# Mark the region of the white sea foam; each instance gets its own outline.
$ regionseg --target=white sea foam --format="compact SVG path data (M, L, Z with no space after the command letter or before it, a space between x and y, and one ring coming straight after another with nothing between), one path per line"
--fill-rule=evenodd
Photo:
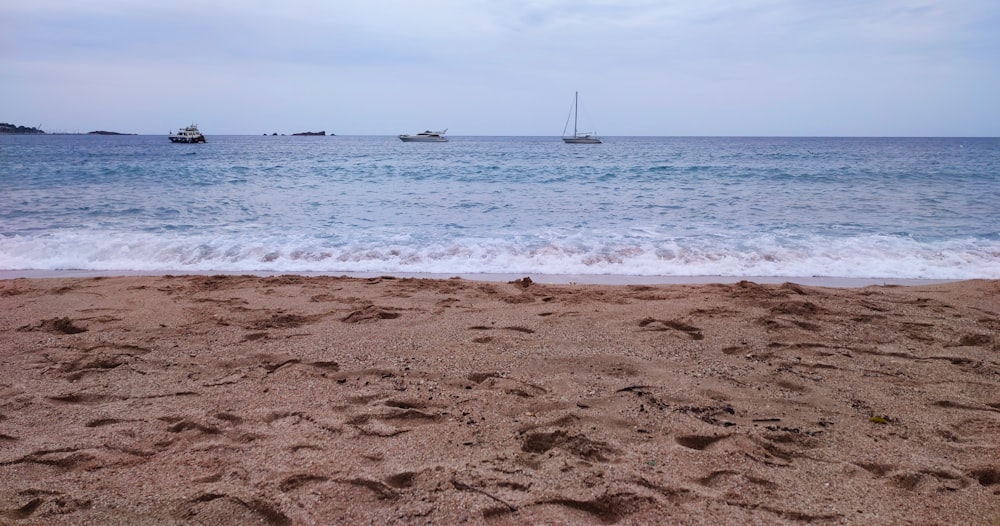
M626 244L597 239L525 244L499 239L454 239L434 244L407 244L397 241L330 244L321 239L276 237L270 238L99 233L90 231L46 234L38 237L17 236L0 238L0 269L212 272L364 272L387 273L491 274L506 273L647 276L829 276L859 278L940 279L1000 278L1000 243L980 240L951 240L933 244L883 236L831 239L827 238L797 239L794 245L783 244L772 236L741 240L738 247L723 239L675 240Z

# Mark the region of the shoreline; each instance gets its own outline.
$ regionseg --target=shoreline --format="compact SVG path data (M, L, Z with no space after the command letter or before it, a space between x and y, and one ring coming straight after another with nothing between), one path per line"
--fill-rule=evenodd
M982 279L989 280L994 278L942 279L906 278L864 278L821 276L804 277L800 276L642 276L634 275L585 274L477 273L455 274L433 273L375 272L341 272L221 271L105 271L77 270L0 270L0 280L64 278L198 276L248 276L265 277L284 276L372 278L387 276L402 279L447 279L458 278L471 281L500 282L509 282L527 277L537 283L557 285L675 285L730 284L746 281L761 284L773 284L792 283L802 285L837 288L859 288L873 285L898 286L932 285Z

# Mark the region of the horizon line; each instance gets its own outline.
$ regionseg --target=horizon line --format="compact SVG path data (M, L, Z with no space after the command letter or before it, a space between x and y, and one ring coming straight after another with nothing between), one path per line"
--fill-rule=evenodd
M754 135L734 135L728 134L706 135L606 135L600 134L600 138L874 138L888 139L893 138L940 138L999 139L1000 135L792 135L776 134ZM377 134L331 133L324 135L296 135L304 132L294 132L292 133L206 133L205 136L261 137L297 137L301 138L316 137L391 137L396 138L399 134ZM169 134L151 133L121 132L110 132L106 130L96 130L89 132L55 132L29 133L6 133L0 132L0 136L48 136L61 135L128 136L164 136ZM480 134L471 134L467 135L448 135L449 138L508 137L559 138L563 135L513 134L498 134L494 135Z

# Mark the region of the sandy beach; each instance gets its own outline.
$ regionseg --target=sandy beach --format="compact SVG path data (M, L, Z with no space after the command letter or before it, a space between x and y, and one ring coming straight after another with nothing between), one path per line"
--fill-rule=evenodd
M0 524L979 524L1000 525L1000 281L978 280L929 285L834 288L793 284L593 285L372 277L136 276L0 280Z

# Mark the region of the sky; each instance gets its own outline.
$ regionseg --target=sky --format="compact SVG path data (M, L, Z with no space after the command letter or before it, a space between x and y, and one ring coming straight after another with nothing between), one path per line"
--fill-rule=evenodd
M608 136L1000 136L1000 3L996 0L411 0L172 0L164 3L139 0L1 0L0 5L0 121L68 133L102 130L160 135L195 122L206 135L284 133L322 130L340 135L390 135L448 128L450 135L561 135L576 91L580 93L580 128Z

